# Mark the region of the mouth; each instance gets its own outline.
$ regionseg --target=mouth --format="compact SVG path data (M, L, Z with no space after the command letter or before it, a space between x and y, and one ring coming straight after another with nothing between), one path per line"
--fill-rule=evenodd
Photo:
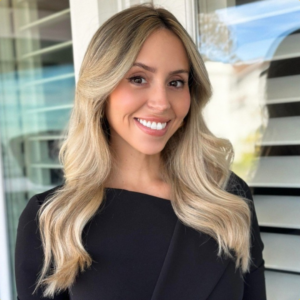
M145 133L155 136L163 136L167 131L171 120L169 120L163 123L159 122L154 122L148 121L144 119L134 118L135 122L140 129Z
M157 121L159 120L151 120L139 118L133 118L137 121L144 126L150 129L159 130L164 129L168 124L171 120L166 120L168 121L163 120Z

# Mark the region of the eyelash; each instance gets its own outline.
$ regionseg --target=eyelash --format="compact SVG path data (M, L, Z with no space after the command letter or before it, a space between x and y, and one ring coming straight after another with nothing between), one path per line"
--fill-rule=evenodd
M132 83L134 84L141 85L141 83L137 83L133 82L133 80L138 79L145 79L141 76L134 76L127 79L127 80ZM183 88L186 82L187 81L181 80L173 80L170 82L181 82L182 84L182 86L180 87L176 87L175 85L175 88L179 88L177 89Z

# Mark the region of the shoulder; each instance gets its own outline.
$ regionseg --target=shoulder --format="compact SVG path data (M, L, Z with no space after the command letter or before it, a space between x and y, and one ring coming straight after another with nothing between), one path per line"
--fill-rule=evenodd
M50 196L56 191L64 185L62 184L60 185L58 185L52 188L40 193L35 194L33 197L35 197L39 205L42 205L49 196Z
M253 198L251 190L247 183L240 177L235 173L232 170L226 186L226 191L233 194L246 198L250 200L253 200Z
M54 191L61 186L57 186L43 192L33 195L27 202L24 209L20 215L17 230L15 249L15 261L14 263L16 284L18 295L21 299L47 299L42 297L42 290L38 288L38 292L34 297L32 293L36 284L37 276L40 272L44 261L43 245L39 227L38 215L38 211L42 204ZM69 299L68 297L58 296L54 299Z
M38 211L41 206L50 195L62 186L63 185L59 185L40 193L38 193L34 195L29 199L24 208L19 218L19 227L23 227L31 222L35 220L36 222L37 213Z

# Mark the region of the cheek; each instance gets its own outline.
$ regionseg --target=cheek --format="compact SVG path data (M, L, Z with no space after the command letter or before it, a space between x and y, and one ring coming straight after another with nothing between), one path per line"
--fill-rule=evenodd
M184 117L188 114L190 107L191 102L190 95L189 91L183 94L185 95L181 95L180 99L177 101L176 102L176 106L177 116L180 117Z
M114 91L110 96L109 103L110 101L110 112L116 114L121 115L124 117L131 114L135 112L135 111L138 107L141 101L140 98L137 97L135 93L133 93L130 89L126 89L122 88L124 89L119 89Z

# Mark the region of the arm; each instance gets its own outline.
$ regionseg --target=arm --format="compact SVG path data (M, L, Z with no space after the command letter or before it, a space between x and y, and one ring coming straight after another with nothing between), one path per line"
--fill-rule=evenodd
M36 300L40 299L69 300L69 296L68 291L63 292L53 298L46 298L42 296L42 290L38 289L34 295L32 294L35 287L35 283L43 263L43 251L42 244L39 232L37 217L37 212L40 206L37 197L33 196L28 202L19 219L17 234L15 253L15 275L18 300Z

